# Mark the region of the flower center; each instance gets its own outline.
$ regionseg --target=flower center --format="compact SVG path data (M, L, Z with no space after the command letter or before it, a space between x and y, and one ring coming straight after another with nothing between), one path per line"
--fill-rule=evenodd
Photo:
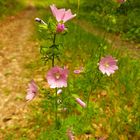
M56 72L55 77L57 80L60 79L60 75L61 76L58 72L57 74Z
M103 65L107 68L109 67L109 64L107 62Z

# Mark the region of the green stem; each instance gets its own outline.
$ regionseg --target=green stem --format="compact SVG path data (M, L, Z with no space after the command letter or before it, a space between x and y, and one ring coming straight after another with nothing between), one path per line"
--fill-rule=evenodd
M54 50L56 38L56 34L54 34L53 41L53 45L52 52L53 50L52 57L52 67L54 67L54 61L55 57L54 54Z
M100 77L98 77L98 73L96 72L94 76L94 79L91 80L92 85L93 85L95 86L91 86L90 91L88 94L87 101L87 111L89 107L89 105L90 97L92 93L93 89L95 89L97 85L100 80ZM97 80L95 84L94 82L96 78L97 76Z
M92 88L91 86L90 91L88 94L87 101L87 111L89 107L90 96L92 92Z
M57 109L58 110L57 97L57 87L55 90L55 125L58 130L58 114L56 113L58 113Z
M89 108L89 106L90 96L91 96L93 89L92 85L88 94L87 101L87 112ZM93 83L92 81L91 83ZM88 112L87 113L88 115Z

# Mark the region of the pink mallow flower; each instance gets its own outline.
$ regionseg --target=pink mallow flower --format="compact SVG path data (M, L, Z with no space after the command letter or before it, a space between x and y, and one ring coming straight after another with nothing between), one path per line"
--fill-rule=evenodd
M115 72L116 69L117 71L118 67L116 63L117 63L117 60L115 59L111 56L107 56L103 58L102 57L99 63L99 69L104 75L105 73L109 76Z
M66 68L64 69L57 66L56 66L52 68L48 71L46 78L48 82L48 83L50 86L50 88L58 88L67 87L67 82L68 74L68 70Z
M69 20L75 17L76 15L75 13L74 16L69 8L67 11L63 8L61 9L57 9L55 5L53 4L54 5L50 5L51 10L53 14L57 21L58 22L60 23L64 23Z
M36 96L37 92L38 88L37 90L37 86L34 81L35 80L31 80L31 81L28 85L27 93L26 98L27 101L30 101Z
M117 2L121 4L126 2L126 0L117 0Z
M85 109L86 105L80 98L76 98L77 103L82 107L84 107Z
M67 29L67 27L66 29L64 23L68 21L69 20L70 20L76 16L76 14L73 15L70 9L67 10L67 12L64 8L60 9L57 9L55 5L53 4L54 5L50 5L50 6L52 13L56 19L58 23L56 29L57 33L63 32L63 31Z

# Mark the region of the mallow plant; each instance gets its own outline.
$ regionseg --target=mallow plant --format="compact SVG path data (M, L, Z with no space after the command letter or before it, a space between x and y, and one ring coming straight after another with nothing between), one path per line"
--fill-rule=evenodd
M93 87L91 87L91 91L85 95L88 97L85 100L81 99L82 98L77 95L72 93L71 87L75 86L70 84L73 84L73 82L69 82L71 77L71 73L66 66L59 66L57 62L57 66L56 64L56 59L61 60L60 52L60 48L62 44L56 42L57 35L58 36L64 35L66 34L68 29L66 26L66 22L76 17L76 14L72 14L71 10L70 9L66 10L65 8L59 9L54 5L54 4L50 6L51 12L55 19L50 18L47 23L43 21L43 20L39 18L35 18L35 21L39 23L39 27L41 30L42 28L45 33L47 40L43 41L47 44L40 45L40 51L42 58L43 61L49 65L50 64L46 62L51 62L51 65L45 76L46 80L46 84L48 84L48 89L43 89L36 84L34 80L31 80L28 86L27 92L26 99L28 102L34 99L37 94L41 94L42 93L46 94L46 99L45 100L47 103L46 111L51 112L50 116L55 127L53 128L58 131L59 131L64 123L64 120L73 115L78 115L79 117L79 113L75 111L77 106L77 105L82 108L80 115L81 114L86 116L90 102L90 98ZM89 78L89 82L93 82L95 88L96 84L95 81L98 82L99 78L100 77L106 74L108 76L109 76L115 72L118 68L117 64L117 60L110 55L104 56L101 46L100 48L96 50L95 54L96 54L98 50L100 52L98 56L97 58L97 56L93 54L90 61L93 61L94 66L93 67L83 66L78 69L76 69L72 72L76 75L84 74L82 75L86 77L84 78ZM74 130L73 126L69 125L68 125L66 129L66 134L69 140L74 140L73 132ZM100 73L100 75L97 74ZM61 62L60 60L59 63ZM91 73L93 74L88 74Z

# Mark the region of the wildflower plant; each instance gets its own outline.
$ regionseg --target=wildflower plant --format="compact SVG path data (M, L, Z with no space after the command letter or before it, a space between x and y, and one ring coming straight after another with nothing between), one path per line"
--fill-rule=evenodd
M45 32L45 35L43 34L46 38L44 39L47 39L47 44L45 41L45 44L41 44L40 51L40 52L42 55L42 59L43 59L45 63L51 59L52 65L52 66L56 65L54 64L55 59L60 60L60 53L61 55L60 48L64 45L61 43L56 43L56 39L58 35L63 35L67 33L67 28L65 26L65 22L69 21L70 20L76 16L76 14L73 15L70 9L68 10L63 9L65 8L59 9L58 10L54 4L50 6L51 11L56 20L55 20L51 18L48 19L47 23L40 19L41 18L37 18L34 20L42 24L38 25L40 26L40 31Z
M48 99L51 103L51 106L54 106L55 120L55 125L57 129L59 128L59 124L58 115L59 105L62 106L61 103L63 101L59 96L60 93L63 93L64 95L63 88L67 87L68 77L69 72L67 68L62 68L58 66L56 66L56 59L59 60L60 60L60 54L61 50L60 47L62 47L62 43L57 43L56 40L57 36L62 35L63 35L67 32L67 28L65 27L65 23L70 20L76 16L76 14L72 14L71 10L66 10L63 8L58 10L54 4L50 6L50 11L51 9L52 14L55 18L55 20L51 18L48 19L48 22L44 22L43 20L39 18L35 18L35 21L41 24L39 24L40 31L46 32L45 33L45 38L47 35L47 41L42 40L46 43L40 46L40 52L42 56L42 59L45 63L51 61L51 67L49 71L47 72L46 77L46 81L47 81L50 88L53 89L54 89L54 94L53 94L49 92ZM62 109L63 112L65 109L65 107L64 107L60 109ZM46 90L44 90L45 92L46 94Z
M117 64L117 60L111 56L105 56L106 48L104 43L100 43L97 49L93 48L89 51L94 53L89 56L89 59L83 67L83 65L77 69L73 70L72 74L71 73L66 66L60 67L56 62L56 60L61 60L60 53L61 55L61 49L62 43L57 43L56 40L57 36L66 34L67 30L66 26L66 22L74 18L77 14L72 14L71 10L66 10L63 8L58 10L54 4L50 6L52 14L55 18L55 20L51 19L53 18L48 19L48 22L44 22L42 19L38 18L34 19L39 23L39 28L45 36L47 40L43 39L43 41L46 43L40 46L40 52L42 56L42 60L46 63L51 61L51 66L46 74L46 81L48 84L48 89L40 88L40 92L44 93L45 97L43 104L47 108L46 112L50 113L51 118L55 125L55 130L61 130L61 126L66 123L65 122L66 118L74 116L75 118L81 114L82 119L78 121L91 121L88 117L88 113L91 111L89 106L93 104L89 102L91 95L95 90L103 75L103 74L107 74L108 77L115 72L118 68ZM28 100L32 100L36 95L38 90L36 85L34 81L32 80L29 85L26 98ZM72 127L73 129L74 123L67 124L66 133L69 140L74 140L73 132ZM79 81L80 85L83 81L83 85L80 87L82 92L82 86L87 86L87 91L83 91L83 95L77 93L73 90L78 84L74 81ZM75 75L75 79L71 79L71 75ZM88 78L88 81L84 80ZM91 113L92 117L94 115ZM93 113L94 113L96 109L94 110ZM104 58L101 57L104 56ZM78 90L75 91L78 92Z

